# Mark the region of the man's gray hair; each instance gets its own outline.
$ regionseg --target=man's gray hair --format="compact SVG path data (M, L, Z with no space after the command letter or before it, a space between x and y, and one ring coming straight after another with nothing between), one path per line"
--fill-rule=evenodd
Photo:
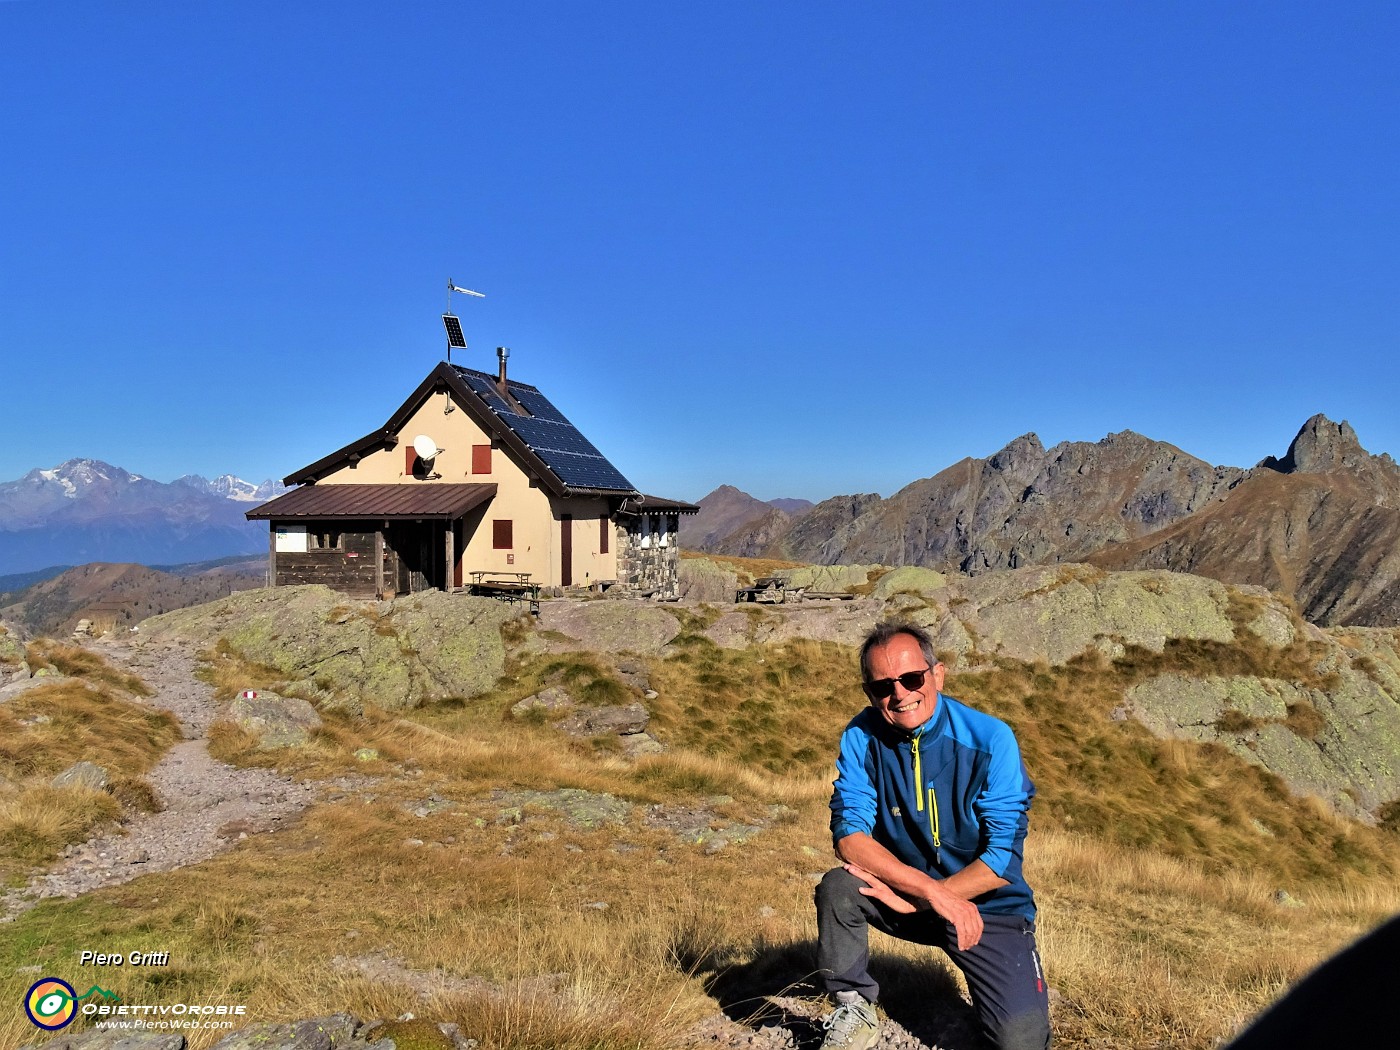
M890 620L877 623L862 644L859 655L862 680L870 681L870 671L868 665L868 657L871 650L885 645L900 635L907 635L917 642L929 668L933 668L939 662L935 654L932 639L922 627L907 621Z

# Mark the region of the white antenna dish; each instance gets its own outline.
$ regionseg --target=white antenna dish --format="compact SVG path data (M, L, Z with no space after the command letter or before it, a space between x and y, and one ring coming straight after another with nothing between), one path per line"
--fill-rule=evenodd
M426 461L434 459L442 450L437 447L433 439L427 435L417 435L413 441L413 448L420 459Z

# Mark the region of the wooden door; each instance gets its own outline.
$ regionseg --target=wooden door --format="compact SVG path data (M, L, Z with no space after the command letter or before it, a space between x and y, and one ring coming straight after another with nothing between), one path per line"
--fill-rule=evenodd
M572 586L573 582L572 575L572 516L564 514L561 518L561 586Z

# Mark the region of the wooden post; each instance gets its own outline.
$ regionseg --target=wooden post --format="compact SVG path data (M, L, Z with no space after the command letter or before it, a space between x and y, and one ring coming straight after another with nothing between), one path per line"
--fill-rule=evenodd
M375 571L374 580L376 595L381 600L384 596L384 533L382 528L376 528L374 547Z
M446 557L443 590L450 593L453 588L453 570L455 562L454 541L454 531L452 522L449 518L445 524L445 553Z
M267 586L271 588L276 586L277 582L276 547L276 526L274 521L269 520L269 536L268 577Z

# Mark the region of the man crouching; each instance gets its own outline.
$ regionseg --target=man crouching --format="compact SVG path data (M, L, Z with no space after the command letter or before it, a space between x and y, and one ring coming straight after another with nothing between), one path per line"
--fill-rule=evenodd
M946 668L936 659L928 633L909 623L881 623L865 639L860 656L864 690L871 704L849 723L841 738L831 808L833 841L843 866L826 873L816 893L820 978L837 1007L828 1020L823 1050L865 1050L878 1039L877 985L868 972L870 926L898 938L943 949L965 976L984 1037L995 1050L1047 1050L1050 1040L1047 988L1035 945L1035 898L1022 875L1022 850L1034 787L1026 773L1014 734L1006 724L941 694Z

